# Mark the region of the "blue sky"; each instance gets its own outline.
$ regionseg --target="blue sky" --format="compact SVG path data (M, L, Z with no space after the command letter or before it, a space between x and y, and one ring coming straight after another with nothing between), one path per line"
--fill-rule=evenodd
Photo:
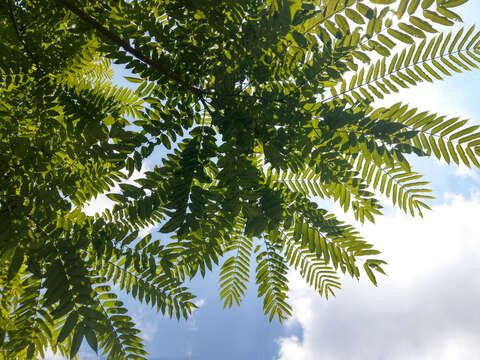
M385 216L374 225L358 226L364 236L385 252L383 258L389 262L387 278L381 278L377 289L364 278L359 283L345 278L344 289L338 292L337 297L327 301L309 289L297 275L291 273L291 300L295 315L282 326L275 322L269 323L262 310L262 301L256 298L256 288L253 281L240 308L223 309L218 296L218 275L216 271L196 280L191 284L193 292L197 295L199 308L188 321L169 320L150 308L127 299L126 303L138 326L142 330L151 359L165 360L196 359L200 360L241 359L311 360L316 359L387 359L480 359L480 277L480 229L477 225L480 212L480 170L450 167L433 159L413 161L417 169L430 180L437 199L431 202L433 209L424 220L408 217L396 210L387 207ZM385 104L404 101L425 110L431 110L447 115L461 115L480 125L480 70L456 76L434 84L425 84L387 99ZM474 23L480 15L480 5L477 0L472 0L461 10L466 26ZM82 352L81 359L96 359L87 352ZM343 214L346 220L351 220L351 214ZM150 166L156 161L152 157ZM102 198L96 205L101 206Z

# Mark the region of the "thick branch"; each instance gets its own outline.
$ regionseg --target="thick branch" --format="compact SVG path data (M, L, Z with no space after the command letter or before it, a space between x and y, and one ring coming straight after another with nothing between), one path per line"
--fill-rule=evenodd
M153 69L166 76L171 80L179 84L184 88L190 91L201 98L204 91L191 85L173 73L168 70L161 64L146 56L140 51L131 46L128 41L124 40L117 35L111 32L111 31L77 7L71 2L68 0L55 0L61 5L71 11L81 19L88 23L92 26L106 38L112 42L119 46L139 60L149 65Z

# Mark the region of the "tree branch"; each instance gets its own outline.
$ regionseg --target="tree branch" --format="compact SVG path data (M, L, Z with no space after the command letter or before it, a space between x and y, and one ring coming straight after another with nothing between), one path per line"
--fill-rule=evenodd
M69 0L56 0L61 6L71 11L81 19L88 23L92 26L106 38L115 44L119 46L139 60L150 66L150 67L166 76L171 80L177 83L202 99L204 91L191 85L167 69L161 64L148 57L136 48L132 47L128 41L121 38L117 35L113 33L95 19L90 16L77 7Z
M12 1L13 0L8 0L9 15L11 19L13 27L14 27L17 37L23 46L28 56L33 62L38 70L40 70L39 62L30 50L28 46L22 37L18 27L18 23L14 12L14 5Z

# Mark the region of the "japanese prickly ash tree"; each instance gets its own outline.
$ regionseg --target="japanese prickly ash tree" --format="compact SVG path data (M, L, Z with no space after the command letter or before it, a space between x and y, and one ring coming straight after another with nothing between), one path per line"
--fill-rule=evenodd
M212 269L213 264L220 264L220 296L227 307L242 302L252 265L256 270L255 281L268 318L282 320L292 311L287 302L287 268L294 268L325 298L340 287L338 272L357 278L364 274L376 285L375 272L383 272L379 253L350 226L318 206L313 197L339 202L346 212L351 209L359 222L373 221L382 209L375 196L380 192L410 215L422 215L431 196L423 177L412 169L405 155L430 156L457 164L479 167L480 132L465 121L419 110L400 103L388 108L374 108L373 101L407 87L478 67L480 60L480 34L472 26L451 32L441 32L462 19L452 10L467 0L256 0L156 1L2 0L0 6L0 255L1 269L0 342L6 358L41 358L48 347L67 356L75 356L83 340L112 359L144 359L146 355L139 334L111 285L169 316L187 317L195 306L184 281ZM93 217L83 211L86 203L106 191L116 205ZM133 90L112 84L112 61L129 69ZM162 159L132 184L125 182L153 151ZM162 235L138 236L139 230L160 223ZM121 190L111 192L116 183Z

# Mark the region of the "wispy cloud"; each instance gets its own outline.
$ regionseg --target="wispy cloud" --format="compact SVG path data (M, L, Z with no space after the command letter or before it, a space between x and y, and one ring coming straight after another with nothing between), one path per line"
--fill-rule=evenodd
M474 118L465 103L465 89L458 88L454 78L447 78L444 82L428 83L420 83L415 87L407 89L402 89L396 94L385 97L385 99L376 101L374 106L381 106L388 107L397 102L408 104L412 107L418 108L419 112L427 110L440 115L470 119Z
M478 182L480 181L480 176L478 172L478 170L470 168L464 165L461 165L456 168L455 174L460 177L463 177L470 178Z
M198 330L198 326L197 322L196 313L201 307L205 305L205 299L201 298L200 298L195 301L195 306L196 304L197 308L193 310L187 321L187 326L188 330L192 331L196 331Z
M130 310L131 315L136 327L141 333L141 337L147 342L152 342L155 338L158 332L159 326L159 320L156 309L146 305L142 304L135 308Z

